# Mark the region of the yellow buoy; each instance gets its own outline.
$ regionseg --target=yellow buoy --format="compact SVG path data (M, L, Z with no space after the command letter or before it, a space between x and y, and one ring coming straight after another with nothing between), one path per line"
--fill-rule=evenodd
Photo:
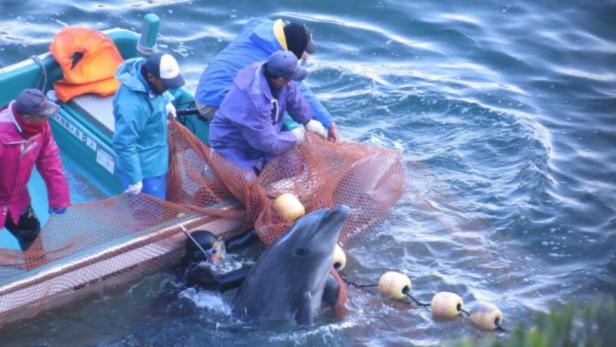
M457 294L450 292L437 292L433 297L431 302L431 306L433 314L436 318L443 319L448 319L453 318L461 314L464 306L463 300Z
M333 261L332 259L334 270L335 268L338 272L344 269L346 265L346 257L345 253L342 249L337 243L335 246L333 257Z
M486 302L479 302L474 305L470 313L470 318L473 323L480 328L486 330L493 330L502 329L501 324L503 320L503 316L501 311L496 305Z
M305 209L303 205L296 196L290 193L283 193L275 199L274 204L275 209L286 219L292 222L301 217L305 215Z
M407 297L406 293L410 293L411 287L411 281L408 276L401 273L392 271L388 271L383 274L380 278L378 282L378 288L382 295L387 296L394 299L401 300L405 299Z

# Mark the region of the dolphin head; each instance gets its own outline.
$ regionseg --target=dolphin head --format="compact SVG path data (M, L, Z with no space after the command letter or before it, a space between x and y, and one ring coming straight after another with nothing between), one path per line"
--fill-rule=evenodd
M243 282L233 302L233 310L244 315L269 320L294 320L298 325L312 325L312 315L320 307L332 264L334 249L350 208L341 205L335 208L317 210L297 220L290 228L265 250Z
M331 258L336 242L341 231L349 211L348 207L344 205L339 205L338 207L330 209L319 209L297 220L288 231L284 234L274 243L273 247L283 249L290 255L290 259L298 260L303 258L307 260L325 258Z
M335 246L350 209L343 204L331 209L319 209L297 220L288 231L279 238L271 247L285 254L285 259L294 263L312 288L311 292L315 294L321 291L328 273L332 266L332 259Z

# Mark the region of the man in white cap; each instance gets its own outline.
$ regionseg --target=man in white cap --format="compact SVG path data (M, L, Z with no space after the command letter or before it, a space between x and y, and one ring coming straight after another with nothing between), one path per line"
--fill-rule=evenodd
M115 123L115 131L113 137L113 145L116 155L116 172L125 188L125 192L136 195L142 192L161 199L165 199L166 179L168 168L167 120L168 115L175 115L175 109L172 103L173 97L168 90L181 87L185 83L180 71L178 63L172 55L164 53L157 53L145 59L139 58L127 60L119 67L115 77L122 83L113 100Z

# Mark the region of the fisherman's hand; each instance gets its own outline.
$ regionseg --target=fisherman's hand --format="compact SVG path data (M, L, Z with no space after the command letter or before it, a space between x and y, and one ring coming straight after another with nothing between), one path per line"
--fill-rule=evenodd
M328 135L327 131L321 122L317 121L318 120L311 119L305 126L306 130L314 133L325 139Z
M48 211L50 215L51 214L55 214L58 215L63 214L65 213L67 209L66 207L58 208L52 208L50 207Z
M167 115L172 117L175 118L177 117L176 109L173 103L172 102L168 102L165 107Z
M139 194L142 190L143 186L142 181L137 182L137 183L129 185L125 192L130 194L135 195Z
M332 142L337 143L340 141L339 133L338 132L335 123L331 123L329 127L327 135L327 139Z
M305 139L305 130L303 126L299 126L291 130L291 132L296 138L296 143L299 144L303 143Z

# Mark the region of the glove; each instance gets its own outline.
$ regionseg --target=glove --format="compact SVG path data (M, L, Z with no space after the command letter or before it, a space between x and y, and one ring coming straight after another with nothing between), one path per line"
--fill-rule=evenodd
M130 193L128 194L136 195L140 193L143 187L142 181L137 182L137 183L129 185L127 189L126 188L125 193Z
M327 131L321 122L317 121L318 120L311 119L305 126L306 130L314 133L318 135L322 138L326 139L328 135Z
M303 143L305 139L305 130L303 126L299 126L291 130L291 132L296 138L296 143L299 144Z
M167 115L174 117L172 118L177 118L176 108L175 107L172 102L168 102L165 107Z
M63 208L49 208L48 212L50 213L48 214L54 214L58 215L63 214L65 213L67 209L66 207L61 207Z

